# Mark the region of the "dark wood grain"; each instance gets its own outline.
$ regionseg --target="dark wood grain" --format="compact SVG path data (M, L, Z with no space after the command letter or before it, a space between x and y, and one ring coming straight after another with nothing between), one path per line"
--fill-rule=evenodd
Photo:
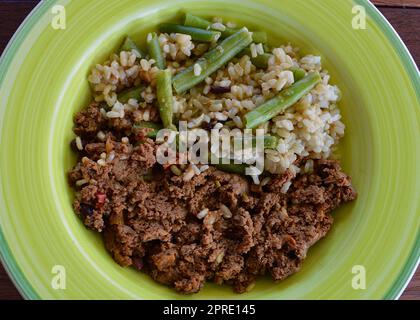
M378 6L384 6L403 7L420 7L420 0L372 0L373 3Z
M9 278L1 263L0 264L0 300L10 300L21 299L21 297L19 293Z
M392 5L394 7L380 6L381 11L394 27L408 47L418 65L420 65L420 9L414 8L407 8L398 7L402 4L415 6L420 4L420 0L375 0L376 2L388 5ZM8 1L0 0L0 52L2 52L10 39L23 20L39 1L32 0ZM2 266L0 264L0 299L21 299L20 295L9 278ZM402 299L420 300L420 270L417 271L401 298Z
M388 20L395 29L402 39L408 48L412 55L418 67L420 64L420 8L410 8L380 7L380 10L383 14Z
M2 52L10 39L21 23L27 15L36 5L38 1L21 1L17 2L13 1L8 1L4 2L0 2L0 52Z

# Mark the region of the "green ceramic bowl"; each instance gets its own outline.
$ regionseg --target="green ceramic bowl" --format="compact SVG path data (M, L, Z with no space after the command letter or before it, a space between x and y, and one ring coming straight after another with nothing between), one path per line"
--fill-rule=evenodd
M420 148L420 83L418 70L400 39L383 17L368 1L334 0L253 1L249 0L220 0L204 1L182 0L53 0L42 2L30 15L19 29L1 58L0 75L0 247L2 262L25 298L36 299L136 299L151 298L198 299L208 298L253 299L368 299L397 298L405 287L419 260ZM89 101L89 87L86 78L91 67L116 49L127 32L139 41L159 23L179 18L183 9L205 16L221 16L268 32L273 45L289 41L300 47L303 52L321 54L324 64L343 93L341 108L347 128L340 152L344 168L353 178L360 195L357 201L336 211L334 225L327 237L312 248L301 271L279 284L267 278L260 279L252 292L242 295L234 294L230 287L208 284L198 295L184 296L154 282L146 275L117 265L106 252L99 236L84 227L72 210L72 191L67 187L66 172L75 162L69 146L72 135L72 115ZM362 5L366 11L366 29L352 29L353 5ZM352 287L353 267L360 265L366 270L366 288L357 290ZM51 27L56 5L63 5L66 13L66 30ZM56 278L57 264L65 270L65 289L57 288Z

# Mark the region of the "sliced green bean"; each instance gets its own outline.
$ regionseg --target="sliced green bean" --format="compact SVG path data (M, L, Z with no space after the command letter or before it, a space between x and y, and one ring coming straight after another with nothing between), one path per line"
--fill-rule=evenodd
M261 124L262 124L271 119L284 110L294 104L312 89L321 79L318 72L312 72L307 74L304 78L296 82L289 87L283 90L275 97L247 113L244 117L246 125L246 128L254 128Z
M184 23L185 26L187 26L204 29L211 29L211 27L213 23L205 19L196 16L189 13L186 13ZM226 27L225 30L221 31L221 38L226 38L234 34L239 30L237 29Z
M141 121L139 122L134 124L133 127L133 128L137 129L141 129L145 128L150 129L147 134L147 137L152 138L156 138L158 131L162 129L163 128L162 124L146 121Z
M233 58L241 51L251 43L252 39L250 33L246 28L243 28L233 35L223 40L221 43L198 59L194 65L192 65L179 73L173 78L173 85L177 93L179 94L193 87L204 80L204 79L224 65ZM196 76L195 69L195 65L199 64L200 73Z
M261 69L266 69L268 66L268 62L272 54L266 53L263 54L253 58L251 54L251 51L249 47L247 47L239 54L242 55L247 55L251 58L251 62L257 67Z
M186 13L185 16L184 25L198 28L205 29L209 28L211 24L211 22L207 20L200 17L194 15L190 13Z
M258 56L254 58L251 58L251 62L257 67L261 69L267 69L269 60L272 56L271 54L265 53L263 54Z
M171 164L170 169L172 172L173 173L178 176L179 176L183 173L182 172L176 165L172 165Z
M278 143L278 138L275 136L269 135L265 135L263 136L264 148L267 149L274 149L277 147ZM239 142L243 142L244 143L250 140L252 141L252 147L256 147L257 137L253 136L251 137L234 138L234 143L235 141Z
M120 49L120 51L129 51L131 52L133 50L137 58L140 59L144 57L145 57L145 53L141 50L131 38L127 36L124 41Z
M267 35L265 32L259 31L252 31L252 39L254 43L259 43L266 44L267 42ZM240 29L234 28L230 28L226 27L224 31L222 31L221 38L223 39L230 36L238 31Z
M174 128L173 121L173 98L171 80L171 72L168 68L160 71L157 76L157 80L156 84L157 88L157 100L158 98L160 117L164 127L172 129Z
M141 93L143 91L143 87L142 86L138 86L136 87L130 88L119 93L118 93L117 97L118 101L122 103L126 103L131 99L135 99L138 101L142 100Z
M267 43L267 36L266 32L260 31L253 31L252 34L252 38L254 43L260 43L264 44Z
M159 28L161 32L170 33L176 33L187 34L191 36L192 40L203 42L213 42L217 41L220 37L221 33L217 31L206 30L204 29L187 26L180 25L176 24L164 23L166 24L161 24Z
M215 166L218 169L222 171L239 174L244 175L245 175L246 169L248 165L244 163L240 163L236 164L235 165L234 160L226 158L220 158L214 154L213 154L209 152L209 165Z
M295 82L300 80L304 78L306 74L305 70L297 67L294 67L290 69L293 73Z
M275 136L270 135L266 135L265 137L264 135L264 148L271 149L275 149L278 145L278 138Z
M147 40L148 50L151 58L155 60L155 63L158 68L162 70L166 68L166 61L161 50L157 34L156 33L152 33L148 35L148 42Z
M234 121L230 120L231 121L226 121L224 124L224 126L231 128L231 127L235 127L236 125L236 123Z
M186 13L184 23L185 26L189 26L197 28L206 29L213 29L210 27L214 24L213 23L207 20L200 17L194 15L190 13ZM257 31L252 33L253 41L257 43L266 43L267 41L267 36L265 32L261 32ZM221 38L223 39L228 37L234 34L240 30L241 29L233 28L225 27L225 28L221 33Z
M246 171L246 169L248 166L244 164L224 164L221 163L217 164L213 164L216 168L222 171L232 173L243 175L245 175Z
M230 28L228 27L224 27L226 28L222 31L221 32L221 37L222 39L227 38L231 36L236 33L239 29ZM210 29L212 24L211 22Z
M143 175L142 178L144 181L150 183L148 182L152 182L154 177L152 173L147 173Z

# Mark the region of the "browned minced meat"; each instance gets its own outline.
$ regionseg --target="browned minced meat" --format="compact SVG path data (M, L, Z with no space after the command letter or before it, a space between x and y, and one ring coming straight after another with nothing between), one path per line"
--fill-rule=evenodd
M274 280L281 280L298 271L310 247L327 233L333 221L330 212L342 203L355 199L356 193L351 184L350 177L343 173L338 162L330 160L316 160L312 173L295 176L289 172L273 177L269 183L262 187L253 185L244 177L219 171L212 167L188 182L166 170L156 163L154 142L141 134L131 134L129 144L118 143L122 131L126 134L128 118L117 123L105 121L98 110L99 106L93 103L88 109L76 115L74 131L83 139L84 150L80 151L78 164L69 172L70 184L77 190L74 207L86 226L103 234L105 246L119 264L123 266L132 266L150 275L154 280L172 287L183 293L193 293L199 291L206 280L231 284L236 292L243 292L251 288L258 275L271 274ZM101 167L97 162L101 153L112 151L115 155L114 159ZM104 130L107 140L102 142L95 137L98 130ZM202 220L195 216L205 207L210 211ZM286 194L281 193L280 188L288 181L292 183ZM233 216L223 214L221 203L229 208ZM83 178L87 183L76 187L76 182Z

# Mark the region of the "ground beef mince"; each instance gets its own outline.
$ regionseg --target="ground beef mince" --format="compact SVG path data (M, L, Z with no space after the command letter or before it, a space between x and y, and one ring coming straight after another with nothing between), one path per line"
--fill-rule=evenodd
M98 105L93 104L75 117L75 132L83 138L83 150L79 150L79 159L76 165L69 173L69 181L76 191L74 209L87 227L102 234L107 249L119 265L126 267L131 266L148 274L157 282L170 286L183 293L197 293L207 280L220 284L231 284L236 292L250 291L258 275L270 274L274 280L282 280L299 270L309 247L326 235L332 224L333 219L330 212L341 204L355 199L356 193L348 176L342 172L338 162L330 160L316 160L310 173L294 175L288 170L282 175L274 176L265 186L255 186L245 177L220 171L212 167L188 181L156 163L156 143L142 134L133 134L122 140L120 131L126 128L119 123L106 123L98 109ZM105 139L99 140L96 133L100 130L105 130ZM287 193L282 193L283 185L290 184Z

